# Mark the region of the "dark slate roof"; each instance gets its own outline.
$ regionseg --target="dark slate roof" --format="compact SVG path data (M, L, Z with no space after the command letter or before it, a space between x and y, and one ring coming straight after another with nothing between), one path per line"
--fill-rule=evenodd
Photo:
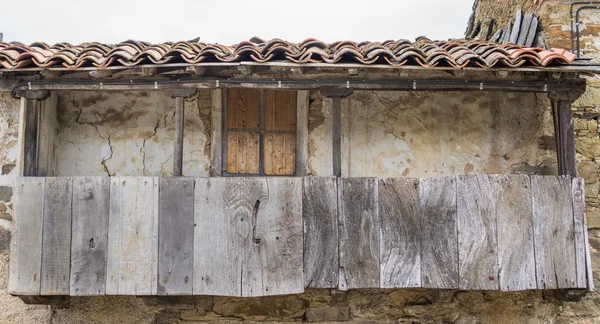
M565 50L559 49L527 48L512 44L502 44L486 41L465 39L442 41L433 41L421 36L414 42L404 40L377 42L360 42L344 41L327 43L314 39L307 39L300 43L292 43L280 39L244 41L232 46L185 41L154 44L146 42L129 40L118 44L105 44L93 42L74 45L67 43L59 43L54 45L38 42L27 45L15 42L11 43L0 43L0 70L16 70L24 68L37 68L60 67L72 68L91 67L99 68L116 67L130 67L149 64L156 65L175 63L198 64L209 62L234 62L251 61L260 63L281 62L306 64L315 63L355 63L367 65L378 64L385 64L397 67L407 65L427 67L442 66L460 68L468 66L484 68L529 66L536 67L572 63L576 56Z

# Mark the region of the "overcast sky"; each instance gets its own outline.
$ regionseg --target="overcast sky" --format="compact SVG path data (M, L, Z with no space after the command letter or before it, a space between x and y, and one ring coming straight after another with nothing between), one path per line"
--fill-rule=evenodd
M298 0L294 1L278 0L180 0L147 0L143 1L123 0L88 1L84 0L22 0L10 2L10 11L3 10L0 20L0 30L4 35L4 41L19 41L25 43L44 41L48 43L64 41L75 43L94 41L113 43L128 39L144 40L154 42L189 40L199 36L203 42L215 42L228 45L257 36L267 40L276 37L295 42L311 37L330 42L338 40L377 41L406 38L411 39L423 35L435 40L462 37L470 15L473 0L396 0L392 1L346 0L331 1L321 0Z

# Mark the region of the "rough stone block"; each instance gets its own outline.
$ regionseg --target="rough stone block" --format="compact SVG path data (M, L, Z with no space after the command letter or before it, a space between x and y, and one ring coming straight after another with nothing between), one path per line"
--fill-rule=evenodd
M576 151L585 157L589 159L593 159L600 156L600 138L595 137L593 138L583 137L585 138L578 138L575 143Z
M582 161L577 164L577 175L585 180L585 184L592 184L597 183L598 179L598 165L593 162L589 161Z
M214 297L213 311L218 314L228 317L238 317L246 319L258 318L285 319L299 318L303 316L308 302L295 295L289 295L287 296L274 296L255 298L246 298Z
M586 214L588 229L600 229L600 209L596 208L587 208L586 210Z
M315 308L308 308L306 311L306 320L309 322L339 321L346 321L350 320L350 308L346 306L344 307L337 307Z
M579 118L574 118L573 120L574 126L574 130L578 131L579 130L587 130L588 128L587 120Z

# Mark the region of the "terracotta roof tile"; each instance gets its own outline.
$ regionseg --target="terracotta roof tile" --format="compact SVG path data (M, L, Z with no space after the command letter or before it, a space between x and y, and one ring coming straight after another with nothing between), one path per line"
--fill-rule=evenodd
M65 67L69 68L90 67L104 68L112 66L123 66L127 67L148 64L186 63L191 64L206 62L233 62L248 61L263 62L285 61L297 63L332 63L388 64L393 66L418 65L425 67L446 66L458 68L468 66L485 68L529 66L546 66L554 64L569 64L575 60L575 55L563 49L524 48L514 44L501 44L479 40L466 40L432 41L424 37L420 37L414 42L404 40L377 42L364 42L340 41L329 44L310 38L296 44L279 39L274 39L259 43L244 41L232 46L194 42L168 42L160 44L129 40L118 44L105 44L93 42L74 45L67 43L59 43L51 46L39 41L28 46L17 42L11 43L0 43L0 69L16 69L30 67Z

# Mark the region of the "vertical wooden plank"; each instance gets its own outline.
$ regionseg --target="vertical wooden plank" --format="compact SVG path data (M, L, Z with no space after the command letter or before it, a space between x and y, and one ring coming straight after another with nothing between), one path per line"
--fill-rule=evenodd
M240 201L237 189L238 182L237 178L197 178L195 187L194 204L194 268L193 291L194 295L241 296L242 268L242 263L244 256L244 244L249 231L250 222L247 215L247 209L251 207L244 201Z
M73 179L73 199L71 257L70 296L83 296L104 295L106 291L106 281L107 261L110 184L109 177L79 177Z
M39 123L39 134L38 138L39 142L38 147L38 171L37 176L55 176L54 143L55 137L57 130L57 121L56 112L57 98L56 93L52 92L49 98L41 102L41 107Z
M292 176L295 174L296 158L295 159L296 151L296 141L295 134L284 134L284 150L283 155L284 163L284 167L282 175Z
M274 133L265 133L264 136L264 150L263 148L264 153L264 157L263 161L264 167L264 175L274 175L275 173L273 162L274 150Z
M332 155L333 175L337 177L341 177L341 97L337 96L333 96L332 99Z
M339 277L339 289L343 290L361 288L378 288L380 283L380 262L379 258L380 234L380 224L378 208L378 183L376 178L339 178L338 183L339 239L340 270Z
M22 139L24 144L23 149L24 155L20 156L23 158L23 176L38 176L38 125L40 110L40 106L42 105L42 101L31 99L25 99L25 106L24 135Z
M379 179L378 190L378 202L381 225L380 253L381 259L381 265L380 284L381 288L400 288L421 287L420 235L425 235L420 231L419 196L419 183L417 179L403 178L390 178L388 179Z
M496 226L496 200L497 182L489 175L462 175L457 177L457 211L459 266L459 288L466 290L495 290L499 289L498 272L498 264Z
M184 125L184 115L185 111L184 107L185 101L184 97L179 96L175 98L175 128L173 158L173 176L182 176L183 162L183 147Z
M157 218L158 212L158 191L155 187L155 178L147 177L117 177L115 181L111 181L111 194L109 224L109 242L108 259L110 260L107 271L109 275L107 283L107 294L126 295L149 295L156 294L157 276L158 230ZM119 276L115 283L115 275ZM119 230L114 228L120 226Z
M297 107L296 148L295 152L296 156L295 176L307 176L309 172L308 169L308 123L309 101L310 100L309 91L297 91Z
M190 178L160 178L159 183L159 239L158 262L158 295L191 295L193 284L193 247L194 225L194 180Z
M272 174L264 173L267 175L284 175L284 165L285 161L284 150L284 134L276 133L273 136L273 150L272 159L273 167Z
M19 176L25 176L26 172L25 162L25 158L27 150L27 140L26 142L27 132L27 101L25 98L21 98L20 101L19 124L18 135L18 141L19 153L17 163L17 170Z
M576 280L577 288L587 288L587 280L586 247L588 243L585 239L585 232L587 231L587 227L585 223L585 217L584 184L583 179L579 178L572 178L572 191L573 207L575 243L576 269Z
M42 255L43 215L45 178L17 177L14 180L14 223L11 242L8 290L9 293L19 295L40 295L40 278ZM30 203L33 201L37 203Z
M237 134L237 173L242 174L246 174L247 172L246 166L247 160L248 134L248 132L240 131Z
M221 176L222 172L222 156L223 116L223 90L219 89L211 91L211 162L210 175L214 177Z
M529 175L501 175L494 177L497 184L497 229L498 251L499 284L502 291L518 291L535 289L537 286L536 277L533 229L532 195Z
M336 288L338 283L339 262L338 247L338 221L337 198L337 180L333 177L303 177L303 209L304 231L304 281L305 287L314 288Z
M256 132L248 132L247 158L246 168L248 174L259 174L259 168L260 164L259 157L259 147L260 133Z
M237 133L239 132L233 131L227 131L227 164L226 169L228 174L234 174L238 173L238 148Z
M246 112L246 128L251 129L259 129L260 111L260 90L256 89L245 89L247 92L247 104L245 108Z
M458 248L456 204L456 182L454 177L442 177L436 178L420 179L421 233L428 233L422 237L421 250L422 284L424 288L451 289L458 289Z
M42 244L41 287L41 295L69 295L70 270L71 232L72 180L68 177L61 177L59 178L46 178L45 184L43 205L44 209Z
M534 238L536 262L537 284L537 289L563 289L576 287L576 268L573 215L571 192L572 188L570 177L562 176L531 176L534 228Z
M264 89L263 92L263 107L264 129L268 131L276 129L275 115L276 107L275 95L276 91Z
M575 149L574 130L571 107L572 105L571 100L567 95L559 93L552 93L548 95L550 96L552 105L555 130L555 134L557 149L557 159L559 171L559 175L564 175L574 177L576 177L575 154Z
M227 91L227 116L226 120L227 122L227 128L239 128L238 121L238 96L240 89L234 88L228 88Z
M302 213L302 178L288 177L265 177L252 179L253 187L260 188L265 195L259 196L255 203L253 210L251 240L246 248L242 281L242 296L260 296L302 293L304 288L303 271L303 236Z

